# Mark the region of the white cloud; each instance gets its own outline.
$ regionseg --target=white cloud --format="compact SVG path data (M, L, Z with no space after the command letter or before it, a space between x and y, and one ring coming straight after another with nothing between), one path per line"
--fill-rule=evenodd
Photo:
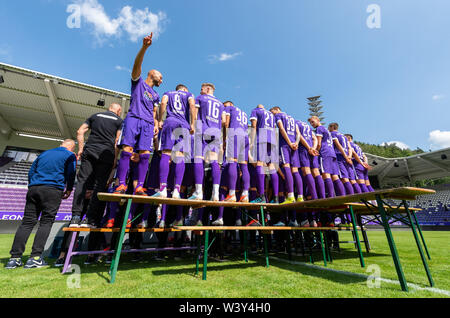
M450 147L450 131L446 131L434 130L429 133L430 148L433 150L443 149L444 148Z
M437 94L432 96L432 100L437 101L435 100L439 100L442 99L446 96L442 94Z
M399 148L403 150L408 149L410 149L410 147L406 144L402 142L398 141L391 141L389 142L385 142L380 145L382 146L391 145L393 144L397 146Z
M219 55L210 55L208 59L210 63L224 62L235 58L238 56L242 55L242 52L238 52L236 53L229 54L227 53L222 53Z
M117 65L115 67L116 70L121 71L125 71L129 73L131 73L131 70L129 68Z
M133 10L132 6L125 6L121 9L117 18L113 19L109 17L104 8L97 0L75 0L73 4L79 5L82 21L92 26L94 35L100 44L101 44L109 38L114 37L120 38L126 32L130 41L136 42L153 31L155 39L162 31L163 24L168 21L164 12L153 13L147 8Z
M12 57L11 50L9 47L4 46L0 46L0 60L6 62L10 62L12 61Z

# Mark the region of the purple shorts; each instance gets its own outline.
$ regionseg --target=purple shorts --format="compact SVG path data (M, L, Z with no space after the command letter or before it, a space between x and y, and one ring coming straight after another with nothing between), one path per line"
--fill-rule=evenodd
M257 161L259 161L267 163L271 162L272 152L271 146L273 146L269 143L260 143L256 145L255 144L256 150L256 155Z
M355 173L355 171L353 165L349 165L347 166L348 168L348 172L349 180L356 180Z
M178 121L169 119L165 121L162 130L160 138L160 150L166 150L179 151L183 152L190 153L191 142L189 130L186 125Z
M240 162L248 162L249 158L249 140L248 136L238 136L236 134L231 142L227 141L226 148L226 158L231 159L237 159L239 163Z
M321 171L322 173L326 173L331 175L335 175L339 176L339 170L337 162L337 159L334 157L321 157L320 155L320 161Z
M148 121L131 116L127 116L123 123L122 132L119 141L118 146L128 146L132 147L136 151L152 151L152 147L154 131L154 125L149 123Z
M357 165L355 168L356 174L358 180L369 180L368 174L368 170L363 167L362 165L358 164Z
M298 152L297 150L293 150L288 146L282 146L280 149L280 156L281 156L280 160L281 164L290 164L291 167L300 167Z
M337 159L337 163L339 168L339 176L342 180L342 178L349 179L349 172L348 174L349 165L346 161L338 160Z
M316 169L320 169L319 163L318 156L311 156L308 152L304 147L300 147L297 152L298 152L299 159L300 163L300 167L308 167L312 169L318 168Z

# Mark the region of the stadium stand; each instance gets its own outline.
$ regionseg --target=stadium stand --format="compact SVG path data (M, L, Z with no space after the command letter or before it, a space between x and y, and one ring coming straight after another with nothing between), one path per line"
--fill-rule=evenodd
M6 165L7 164L12 161L12 158L6 157L2 157L4 156L0 157L0 168Z
M27 185L28 181L28 172L32 164L31 162L22 161L15 163L15 164L4 171L0 173L0 184L19 185Z

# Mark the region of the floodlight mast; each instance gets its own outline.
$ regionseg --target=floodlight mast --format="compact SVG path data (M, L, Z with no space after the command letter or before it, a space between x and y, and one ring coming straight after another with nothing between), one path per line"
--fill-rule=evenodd
M320 120L322 124L324 124L324 120L326 118L322 116L324 112L320 112L323 107L323 105L320 105L322 101L320 99L321 96L320 95L318 96L309 97L306 99L310 102L308 102L310 112L310 116L317 116Z

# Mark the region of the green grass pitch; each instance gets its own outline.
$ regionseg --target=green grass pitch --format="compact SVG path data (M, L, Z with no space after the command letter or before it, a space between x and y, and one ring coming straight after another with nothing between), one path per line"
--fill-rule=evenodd
M221 262L210 259L208 266L208 281L201 280L201 265L199 276L194 276L195 265L191 256L179 261L169 259L164 262L152 260L149 253L147 260L139 263L131 263L129 254L122 255L115 284L109 285L108 265L103 264L83 266L84 256L74 257L74 263L81 267L80 288L69 288L73 282L73 276L60 274L61 269L52 267L28 270L21 268L7 271L4 266L9 258L13 235L4 234L0 236L0 297L92 297L96 298L121 297L145 297L152 298L165 297L174 298L179 297L248 298L283 297L287 298L310 297L336 297L340 298L363 297L450 297L450 232L423 232L432 258L429 263L435 284L435 290L429 289L427 278L411 231L393 231L402 266L410 288L409 294L401 291L384 231L369 231L368 235L372 248L370 253L364 252L366 268L360 267L358 256L353 244L342 244L341 253L332 252L333 262L324 268L320 252L315 252L315 266L304 263L306 257L294 256L295 263L288 263L286 254L270 255L284 260L271 259L269 268L264 268L264 257L251 255L248 263L237 257ZM374 264L379 265L382 280L379 288L368 288L367 279L363 275L371 275L365 271L367 267ZM351 240L351 234L347 232L340 232L340 240ZM31 236L23 260L27 260L34 236ZM50 265L55 260L49 260Z

